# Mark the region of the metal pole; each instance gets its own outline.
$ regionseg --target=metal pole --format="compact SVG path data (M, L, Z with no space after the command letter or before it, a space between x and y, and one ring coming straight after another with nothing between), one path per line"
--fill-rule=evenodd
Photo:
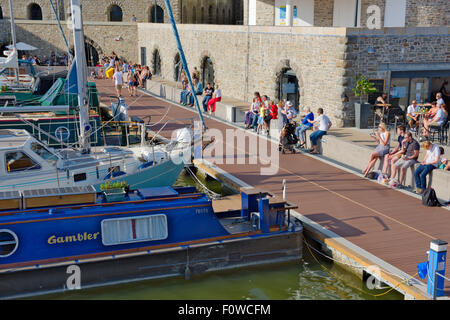
M356 0L355 16L354 27L357 27L358 25L358 15L359 11L358 10L359 4L359 0Z
M89 141L90 131L91 130L89 120L89 107L88 103L86 81L87 83L85 51L83 25L80 0L71 0L71 7L73 27L74 37L75 58L77 75L78 95L80 126L80 146L83 153L89 153L90 145Z
M180 58L182 62L191 90L200 119L202 123L203 129L206 129L202 113L200 109L200 108L191 77L185 57L184 53L179 36L178 32L173 15L171 6L169 0L165 0L165 2L169 17L172 27L180 56Z
M13 47L18 59L19 59L18 54L16 43L15 25L14 20L13 9L12 0L9 0L10 12L11 31L11 35ZM19 74L18 69L14 68L16 80L18 86L20 85Z

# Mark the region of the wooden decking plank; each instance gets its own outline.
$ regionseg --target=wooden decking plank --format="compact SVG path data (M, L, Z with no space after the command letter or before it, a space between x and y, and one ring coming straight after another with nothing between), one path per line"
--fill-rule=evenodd
M261 176L259 172L260 165L243 165L215 164L220 168L250 185L270 191L280 197L282 179L287 179L287 195L289 201L298 205L302 214L390 264L412 275L417 271L417 263L425 261L430 240L435 238L450 241L450 213L442 208L423 207L420 200L400 192L382 186L335 167L301 154L280 155L280 170L276 176ZM142 96L132 105L134 99L126 97L126 101L131 104L130 114L139 116L152 115L152 123L159 122L168 110L166 119L177 119L187 117L198 117L195 113L173 105L168 109L171 104L150 96ZM108 96L114 92L112 81L97 80L101 102L110 103ZM166 137L170 137L171 130L181 128L189 122L177 121L161 130L160 134ZM221 122L205 118L208 128L215 128L223 131L231 127ZM248 151L237 150L235 145L235 156L249 160ZM164 123L152 127L151 131L158 131ZM450 283L446 282L446 289L450 289ZM446 271L450 270L449 263Z

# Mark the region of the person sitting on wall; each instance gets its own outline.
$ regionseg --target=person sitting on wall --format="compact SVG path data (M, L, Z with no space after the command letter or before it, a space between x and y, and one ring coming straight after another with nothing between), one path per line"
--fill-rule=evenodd
M310 135L310 139L312 146L313 147L309 150L311 154L318 154L318 142L323 136L327 134L327 131L331 128L332 124L332 123L329 118L325 115L324 114L323 108L319 108L317 112L318 116L314 122L313 120L313 125L318 123L318 128Z
M202 95L203 92L203 88L201 83L195 78L193 79L194 93L196 95ZM194 106L194 98L193 94L189 91L189 93L187 97L187 101L189 106Z
M265 130L267 135L271 134L270 133L270 124L271 120L276 119L277 119L278 112L278 108L276 104L275 104L273 100L268 100L268 106L266 110L266 115L264 119L264 125L263 130Z
M302 147L305 145L306 141L305 142L306 135L306 131L311 129L313 125L314 121L314 114L309 107L305 107L304 110L307 113L305 117L299 125L296 130L297 137L299 138L298 147Z
M205 113L208 112L208 105L209 101L212 97L214 92L214 88L212 88L211 83L207 83L206 87L204 90L204 95L205 95L202 101L203 108Z
M404 153L402 142L403 142L405 134L405 126L401 125L399 125L398 127L397 125L398 144L394 149L387 154L385 155L384 160L382 172L383 174L387 175L388 171L388 169L394 165L400 158ZM392 171L391 174L392 176Z
M210 114L215 112L216 107L216 103L221 101L222 98L221 93L221 89L220 89L218 84L216 84L215 87L213 95L213 97L208 101L207 106L208 109Z
M259 112L259 103L256 97L255 97L250 107L250 110L246 113L245 124L246 125L245 129L249 129L252 127L254 119L258 114Z
M419 144L412 136L412 132L406 132L404 138L402 142L403 156L399 160L392 164L391 171L391 179L395 178L398 168L400 168L400 179L399 181L401 186L405 186L405 181L406 173L407 169L416 163L419 156L420 148Z
M371 153L369 161L366 167L363 172L365 178L369 173L372 169L378 159L384 156L389 153L390 147L390 134L387 128L385 123L381 122L378 127L378 131L369 135L376 140L378 144L373 153Z
M439 146L434 144L429 141L424 141L421 147L426 150L426 154L425 158L421 163L416 169L414 173L415 180L416 186L415 192L419 194L423 193L427 186L426 180L426 176L433 170L438 167L440 160L440 150Z

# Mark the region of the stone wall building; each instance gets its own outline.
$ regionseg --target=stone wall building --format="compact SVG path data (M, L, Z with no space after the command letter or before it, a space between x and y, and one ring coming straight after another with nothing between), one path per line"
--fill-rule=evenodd
M140 59L137 47L137 23L168 23L169 20L164 0L82 0L82 12L85 28L86 43L89 52L93 52L94 59L102 54L109 54L113 51L126 60L136 62ZM57 24L55 14L49 0L13 0L13 11L15 20L17 41L21 41L32 44L39 49L32 53L42 57L49 56L53 51L60 55L64 54L67 50ZM231 24L242 23L242 16L243 8L242 1L218 0L171 0L171 4L174 18L177 23L192 23ZM9 0L0 0L0 48L11 43L9 16ZM61 21L66 38L71 42L72 35L66 25L70 17L70 0L53 0L56 14Z
M300 110L306 106L313 108L323 107L336 126L355 126L354 102L359 100L353 92L357 77L363 75L377 84L380 93L389 92L391 103L405 107L413 100L431 101L445 79L450 80L450 39L448 23L450 15L449 1L409 0L245 0L244 5L244 26L201 26L183 25L179 26L180 35L190 67L197 66L205 77L213 73L213 81L220 84L224 95L251 103L254 90L273 98L292 100ZM150 64L158 61L161 78L174 81L177 50L169 27L164 25L138 24L139 48L147 48ZM363 97L371 100L375 97Z
M171 0L175 18L189 65L201 68L202 80L220 84L224 95L250 103L254 90L276 99L289 99L300 109L306 106L315 109L320 106L331 116L336 126L354 126L354 101L359 100L352 91L358 76L363 75L375 82L380 90L390 93L390 100L395 104L406 106L414 99L425 101L431 100L444 81L450 79L450 40L448 23L450 16L449 0ZM149 65L157 77L167 80L176 80L179 73L179 58L163 0L157 0L158 7L153 7L154 0L141 1L121 0L82 0L87 44L100 54L114 51L126 59ZM39 47L39 54L48 55L51 50L66 51L48 0L14 0L18 41L23 41ZM9 0L0 0L2 12L0 43L9 44ZM67 20L69 0L53 0L61 20ZM137 23L131 20L135 15ZM41 17L40 21L30 20ZM68 40L72 36L66 32Z

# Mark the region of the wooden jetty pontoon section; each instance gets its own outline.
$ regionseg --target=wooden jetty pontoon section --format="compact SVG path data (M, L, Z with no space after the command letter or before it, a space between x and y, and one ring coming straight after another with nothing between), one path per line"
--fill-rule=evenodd
M266 190L281 198L283 178L287 181L287 199L297 205L305 223L305 230L310 231L310 235L366 269L370 266L380 267L380 275L384 281L404 293L406 298L429 299L423 290L425 282L416 277L410 281L404 281L417 274L417 264L426 261L431 240L438 239L450 242L450 212L444 208L424 207L419 199L391 189L363 178L348 171L326 163L312 156L303 154L279 154L279 169L276 175L260 175L261 164L249 164L250 155L247 150L238 150L234 143L235 156L246 159L246 164L237 164L215 163L216 170L204 163L202 170L237 189L245 185ZM194 117L197 112L195 108L181 107L143 93L140 97L125 97L131 115L143 117L151 115L151 123L156 124L150 129L169 139L172 131L187 125L174 119ZM113 101L108 97L114 93L113 83L109 80L96 80L100 101L108 106ZM206 127L220 130L225 138L225 130L237 128L232 125L205 115ZM450 296L450 282L445 281L445 295ZM275 142L267 140L268 149ZM449 263L445 274L450 274ZM166 120L175 120L166 125Z

